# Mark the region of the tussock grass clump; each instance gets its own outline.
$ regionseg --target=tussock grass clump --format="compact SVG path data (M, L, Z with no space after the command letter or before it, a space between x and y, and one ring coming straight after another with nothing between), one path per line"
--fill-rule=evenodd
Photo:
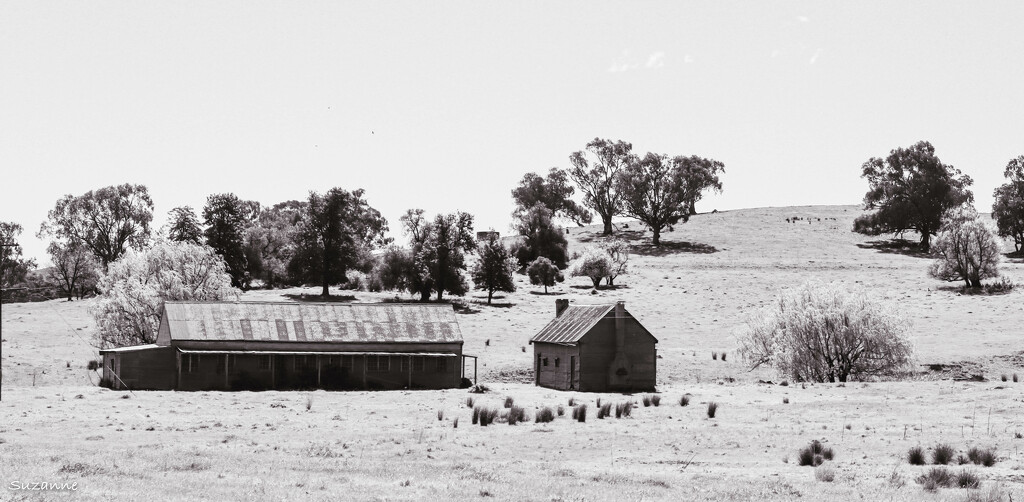
M440 408L437 412L437 417L438 421L443 421L444 417L444 411L441 409Z
M525 411L524 407L512 405L509 409L507 417L507 421L509 425L515 425L520 422L527 422Z
M727 357L727 353L723 352L721 355L721 359L723 362L726 361Z
M486 426L491 424L498 418L499 412L498 408L482 407L479 414L479 424L482 426Z
M473 408L472 419L471 423L474 425L478 424L480 415L481 413L481 407L478 406Z
M832 448L824 446L819 440L813 440L809 445L798 452L798 465L803 466L819 466L826 460L834 460L834 452Z
M953 478L949 471L942 467L933 467L927 472L916 479L917 483L922 485L925 490L929 491L933 491L940 487L945 488L952 486Z
M308 444L309 445L303 450L307 457L322 458L334 458L341 455L335 452L334 452L328 443L322 442Z
M784 403L782 404L789 404L789 402L790 402L788 397L784 397L782 402Z
M980 487L980 479L975 472L964 469L957 473L954 477L955 484L960 488L971 489L975 489Z
M81 476L86 476L102 474L106 473L106 470L102 467L79 462L73 463L64 463L58 471L59 474L73 474Z
M652 401L651 400L651 396L649 395L643 395L642 398L642 402L644 407L648 407L651 406Z
M599 407L597 418L599 419L603 419L610 416L612 408L611 407L611 403L605 403Z
M1018 383L1018 374L1016 373L1015 372L1012 376L1012 381L1016 383L1017 381Z
M596 400L596 405L599 409L600 408L602 404L601 402L601 398L599 396Z
M587 404L582 404L573 408L572 418L578 422L582 423L586 422L587 412Z
M310 411L312 407L314 399L313 395L309 393L306 397L305 405L306 411Z
M708 403L707 412L707 416L711 419L715 418L717 411L718 405L717 403L712 401Z
M718 353L716 352L712 352L712 356L713 360L717 360L718 358Z
M1002 382L1006 382L1008 381L1008 377L1007 374L1003 373L1005 374L1001 374L1001 378L1000 376Z
M543 407L536 413L535 420L536 423L547 423L553 421L555 417L554 412L551 407Z
M997 460L994 448L985 448L983 449L975 446L969 449L967 455L969 460L973 463L978 465L982 465L986 467L990 467L995 464Z
M475 400L472 396L468 396L470 397L467 397L465 402L467 407L469 408L473 408Z
M909 449L907 457L908 463L912 465L926 465L925 457L923 449L919 446L914 446Z
M689 405L690 400L690 396L688 395L682 395L680 398L679 402L680 406L684 407Z
M631 416L631 412L633 407L633 403L629 401L617 404L615 408L615 414L616 418L628 417Z
M560 404L557 407L557 415L560 416L564 416L565 410L564 406Z
M953 448L946 444L937 444L933 451L932 458L932 463L938 465L948 465L953 459L955 452Z
M514 404L514 399L510 396L509 396L505 398L504 403L504 407L507 408L512 408Z
M835 471L831 466L827 465L821 465L815 469L815 478L819 481L826 482L830 482L834 481L835 475Z
M456 417L453 421L453 428L457 428L458 426L459 421L459 417Z
M656 407L660 406L661 396L657 394L653 394L655 395L651 395L651 404Z
M573 407L575 406L575 399L574 397L570 397L568 400L568 406Z

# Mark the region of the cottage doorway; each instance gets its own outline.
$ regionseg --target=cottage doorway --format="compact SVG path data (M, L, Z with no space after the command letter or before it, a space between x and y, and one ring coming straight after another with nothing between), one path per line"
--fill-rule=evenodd
M539 386L541 367L542 360L542 356L541 354L537 354L536 368L535 373L535 384Z

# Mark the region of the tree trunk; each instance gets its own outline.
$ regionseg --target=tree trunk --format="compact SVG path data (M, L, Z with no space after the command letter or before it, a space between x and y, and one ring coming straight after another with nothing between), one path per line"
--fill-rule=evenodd
M423 302L429 302L430 289L425 289L420 292L421 296L420 301Z
M493 290L489 290L488 293L488 299L487 304L491 306L491 302L493 294Z
M321 296L325 297L329 297L329 286L328 281L326 276L325 274L323 278L322 291Z
M924 253L928 253L930 250L930 234L928 229L922 229L921 233L922 233L920 244L921 249Z
M697 215L697 213L695 207L695 201L690 200L692 201L689 202L689 207L688 211L689 215Z
M653 233L652 244L655 246L660 246L660 229L656 228L653 229Z
M602 215L603 227L603 235L610 235L613 233L613 229L611 215L606 216Z
M547 295L548 293L547 284L544 284L544 294Z
M598 289L600 285L601 277L596 277L598 278L591 278L592 280L594 289Z

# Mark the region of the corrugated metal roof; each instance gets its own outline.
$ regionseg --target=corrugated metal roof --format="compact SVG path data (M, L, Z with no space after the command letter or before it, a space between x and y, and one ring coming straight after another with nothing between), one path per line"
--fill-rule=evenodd
M307 355L334 356L388 356L405 357L409 356L426 357L454 357L459 356L455 353L447 352L382 352L376 351L364 352L342 351L274 351L254 350L250 351L240 350L194 350L178 349L178 351L184 354L213 355Z
M318 342L395 342L438 343L462 342L463 338L452 305L388 304L355 304L256 302L165 302L164 313L168 326L171 340L232 340Z
M126 352L142 350L146 350L158 348L166 348L155 344L146 344L144 345L130 346L114 348L110 348L100 349L99 354Z
M616 305L591 305L569 306L558 316L553 319L529 341L536 342L574 344L613 309Z

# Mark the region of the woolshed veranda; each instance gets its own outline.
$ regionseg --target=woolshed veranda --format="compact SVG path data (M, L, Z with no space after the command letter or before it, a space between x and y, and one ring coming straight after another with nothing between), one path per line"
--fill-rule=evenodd
M656 338L626 310L624 302L607 305L589 305L569 306L567 299L558 299L556 303L556 317L529 341L534 347L535 383L540 386L563 390L574 390L596 392L625 392L654 390L656 382Z
M476 377L475 357L462 355L463 339L452 305L291 303L275 302L166 302L163 307L155 344L101 350L104 379L115 389L193 390L334 389L435 389L460 387L466 376L466 358L474 358L473 381Z

